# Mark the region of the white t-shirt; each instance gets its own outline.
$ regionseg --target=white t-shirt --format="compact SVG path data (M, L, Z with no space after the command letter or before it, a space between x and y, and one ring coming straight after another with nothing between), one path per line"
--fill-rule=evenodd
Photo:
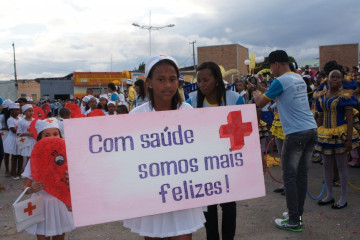
M147 102L135 108L131 111L130 110L130 114L136 113L149 112L156 112L155 108L152 108L152 106L150 102ZM179 110L188 109L192 109L192 106L189 104L185 102L182 102L181 106L180 106Z
M12 117L10 117L7 121L7 125L9 129L10 130L10 127L11 128L15 128L17 131L18 133L18 129L21 118L19 116L18 119L16 119ZM10 135L12 136L16 136L16 134L11 131L10 131L9 131L9 137Z

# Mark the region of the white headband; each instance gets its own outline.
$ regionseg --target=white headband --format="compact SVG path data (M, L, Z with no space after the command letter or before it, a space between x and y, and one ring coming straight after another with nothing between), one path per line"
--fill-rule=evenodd
M58 120L55 118L47 118L49 119L39 120L37 121L35 125L37 131L39 135L43 130L51 128L55 128L59 129Z
M155 56L151 56L147 61L145 67L145 76L147 79L148 75L155 64L157 64L159 61L164 60L166 59L171 61L174 62L177 67L178 67L178 65L175 59L169 56L163 55L153 55Z
M9 109L20 109L19 105L16 103L13 102L9 104Z
M22 111L23 113L29 109L34 107L30 104L27 104L22 106Z

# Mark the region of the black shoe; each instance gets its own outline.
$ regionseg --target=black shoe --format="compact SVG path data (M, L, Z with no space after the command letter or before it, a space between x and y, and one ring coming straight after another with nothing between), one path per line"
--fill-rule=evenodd
M320 200L318 201L318 205L322 206L330 204L333 204L334 203L334 199L331 199L331 200L324 202L326 201Z
M323 160L322 159L319 154L317 154L313 156L311 160L312 160L312 163L319 163Z
M341 209L345 207L347 207L348 203L347 205L347 201L343 206L341 206L336 203L331 206L333 210L334 209Z
M282 187L283 188L280 187L278 188L277 188L273 191L276 193L280 193L284 192L284 188Z
M281 194L281 195L285 196L286 195L284 190Z

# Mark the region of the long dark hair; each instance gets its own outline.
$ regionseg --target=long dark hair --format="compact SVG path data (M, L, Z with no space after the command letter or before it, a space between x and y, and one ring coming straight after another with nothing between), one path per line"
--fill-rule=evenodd
M174 67L176 71L177 76L177 80L179 80L179 76L180 76L179 70L176 64L172 61L167 59L162 59L164 60L161 60L152 67L149 73L147 78L151 79L154 69L159 65L165 63ZM181 97L178 91L176 91L176 94L172 97L171 106L171 110L175 110L181 107L182 101ZM152 89L148 87L149 99L152 108L154 108L155 104L156 104L154 98L153 90Z
M226 91L225 84L224 84L220 68L216 63L212 62L205 62L201 64L201 65L197 67L196 72L206 69L210 69L213 75L217 82L216 86L217 104L220 106L222 103L222 98L224 102L225 107L226 105ZM197 108L202 108L203 106L203 102L205 98L205 96L200 90L198 86L197 91Z
M135 84L136 87L139 87L140 91L140 94L139 92L138 97L140 97L143 101L146 96L145 89L144 85L145 85L143 80L140 79L136 81Z

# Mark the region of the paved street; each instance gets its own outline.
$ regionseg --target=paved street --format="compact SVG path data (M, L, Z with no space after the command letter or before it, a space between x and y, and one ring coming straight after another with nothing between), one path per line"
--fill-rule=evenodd
M274 219L281 216L281 213L286 210L285 197L272 191L280 184L275 183L266 173L265 177L266 191L266 196L261 198L242 201L237 202L237 227L235 239L328 239L360 239L360 191L349 187L348 202L348 207L340 210L334 210L329 206L319 207L316 202L307 197L305 207L306 211L303 216L304 224L303 232L300 233L281 230L277 229L274 224ZM17 239L32 240L37 238L28 234L24 231L17 233L12 212L12 204L21 192L24 183L24 179L16 181L9 178L4 178L4 169L1 169L0 179L0 183L6 187L6 190L0 192L0 238L3 240L10 240ZM78 228L72 232L66 234L66 239L83 240L101 239L108 240L112 239L127 240L143 239L122 226L122 221ZM319 195L321 191L323 178L322 166L318 164L310 163L309 180L309 191L314 197ZM355 186L360 187L360 169L349 168L350 176L350 180ZM193 234L193 240L199 240L205 239L205 232L204 228ZM273 167L269 169L276 179L280 179L281 173L280 167ZM334 188L335 200L338 200L340 193L340 187Z

